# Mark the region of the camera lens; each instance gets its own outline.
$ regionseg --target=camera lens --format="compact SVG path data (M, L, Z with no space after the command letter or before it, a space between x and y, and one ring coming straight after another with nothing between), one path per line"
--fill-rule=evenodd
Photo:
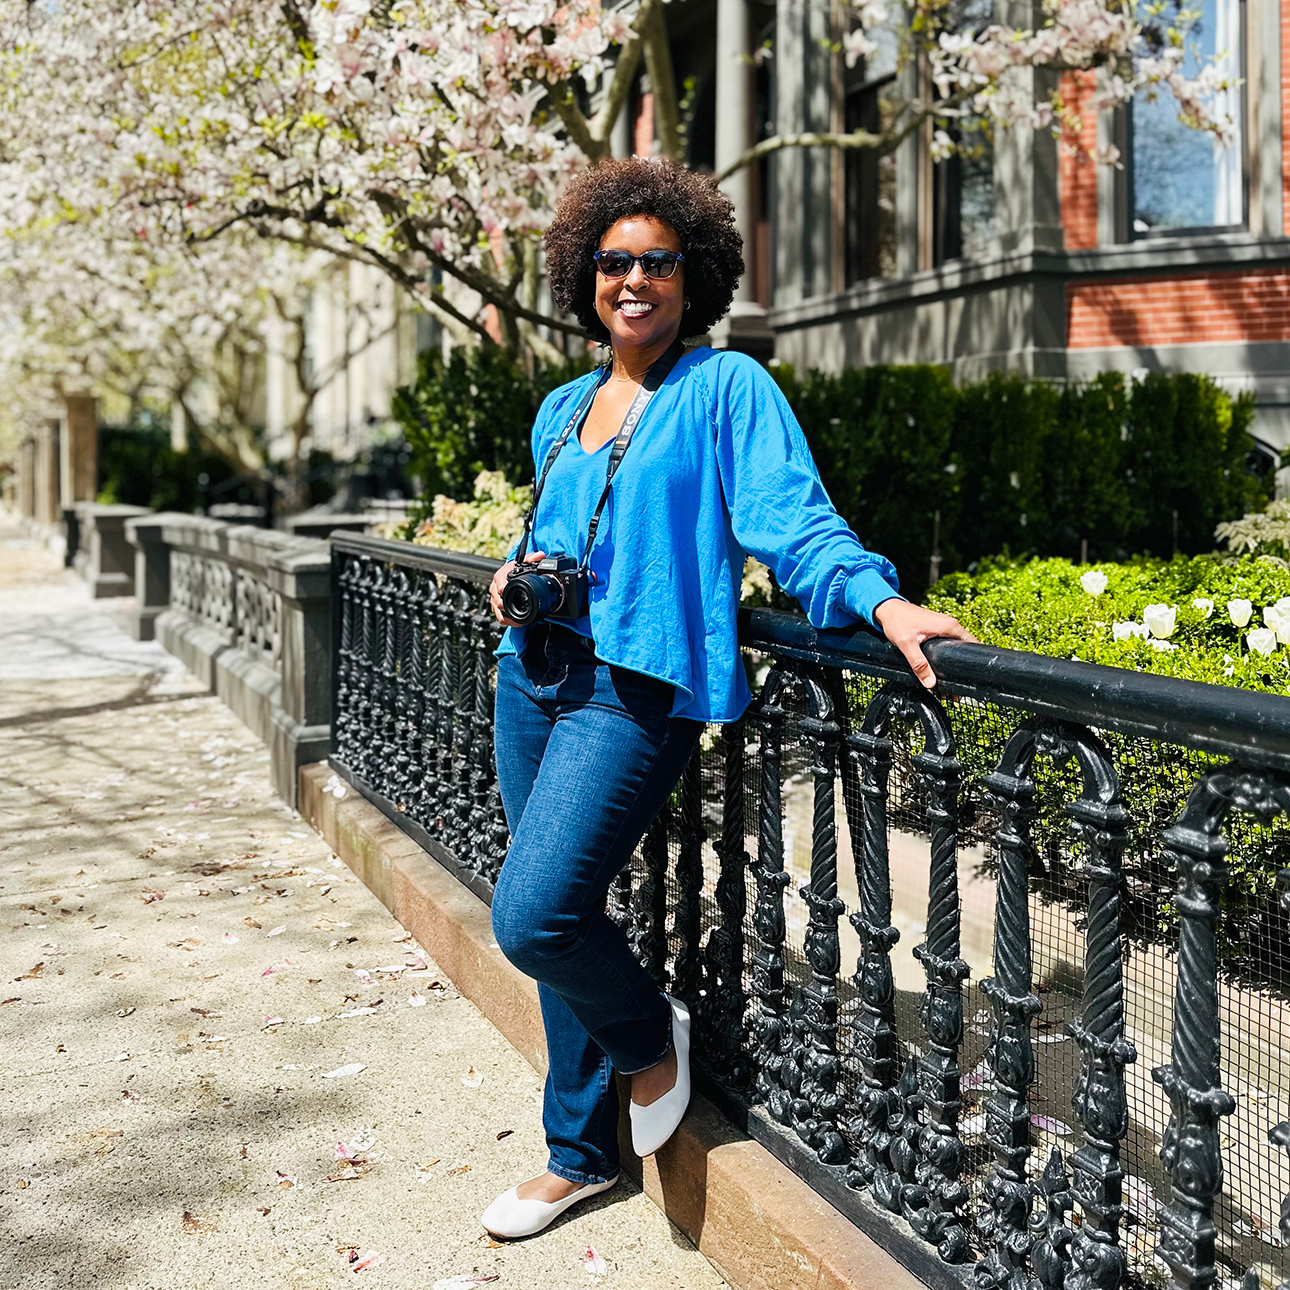
M551 575L531 574L522 574L509 580L503 588L501 598L504 615L523 627L541 620L550 614L561 603L563 592L559 579Z

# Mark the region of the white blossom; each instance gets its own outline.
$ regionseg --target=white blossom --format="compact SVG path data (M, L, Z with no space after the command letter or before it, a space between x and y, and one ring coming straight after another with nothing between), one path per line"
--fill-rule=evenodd
M1099 570L1091 569L1081 575L1080 583L1084 591L1091 596L1101 595L1106 589L1108 582L1107 575Z
M1123 641L1136 637L1142 639L1146 639L1149 633L1146 624L1133 621L1124 621L1113 624L1112 628L1114 640Z
M1226 604L1230 620L1236 628L1244 628L1250 621L1253 610L1252 602L1247 599L1233 599Z
M1277 647L1277 636L1273 631L1267 628L1260 628L1249 631L1246 637L1246 641L1250 650L1264 656L1270 656Z
M1172 635L1176 628L1177 614L1177 607L1163 604L1152 604L1145 607L1142 619L1153 637L1160 639L1166 639Z
M1213 614L1214 608L1214 603L1212 599L1201 597L1196 597L1191 602L1193 607L1201 613L1203 617L1207 619Z
M1281 607L1282 601L1264 609L1263 614L1264 622L1275 634L1279 644L1290 644L1290 598L1286 598L1286 608Z
M37 6L10 0L0 12L0 299L17 301L25 364L98 382L117 370L122 345L139 369L174 356L177 335L215 347L240 294L261 295L256 235L376 265L440 317L482 328L485 306L516 309L538 241L569 178L605 152L612 122L594 116L571 129L554 102L572 103L571 85L604 86L632 32L636 6L591 0L329 0L284 5L250 0L171 6L155 0L66 0ZM1186 121L1221 138L1229 128L1213 107L1230 96L1212 60L1189 77L1181 57L1190 10L1161 20L1115 0L1041 0L1028 27L993 22L948 32L940 0L914 0L898 22L884 0L847 0L843 55L850 64L896 46L901 57L925 59L931 74L926 93L908 106L928 122L934 156L952 152L961 118L974 113L994 127L1052 128L1061 102L1058 76L1034 78L1031 70L1097 71L1094 111L1123 104L1145 89L1173 97ZM181 259L225 244L247 267L205 291ZM1165 27L1163 53L1144 40L1145 20ZM10 291L9 273L45 287L27 296ZM51 262L47 249L66 238L72 248L63 264ZM10 400L9 360L0 373Z

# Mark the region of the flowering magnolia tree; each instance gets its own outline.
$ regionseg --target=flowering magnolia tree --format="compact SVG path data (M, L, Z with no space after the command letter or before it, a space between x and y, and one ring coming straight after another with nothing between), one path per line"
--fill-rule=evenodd
M116 397L135 414L150 403L180 410L189 430L238 472L259 474L266 466L266 444L261 415L265 363L272 348L293 373L296 397L286 431L291 462L299 456L315 398L346 362L386 333L362 304L349 305L346 332L358 338L328 365L309 362L307 327L312 294L335 270L330 256L239 233L210 242L112 236L110 221L82 219L46 223L22 236L0 240L0 380L9 393L0 420L11 446L22 426L49 414L48 399L87 388Z
M143 237L148 245L208 243L239 229L377 266L451 327L484 335L489 305L508 345L544 346L539 331L582 334L574 324L540 310L539 239L559 190L574 172L608 153L610 136L642 64L650 73L661 152L680 154L680 111L669 59L665 0L422 0L208 0L178 6L157 0L0 0L0 214L16 239L56 221L91 221L105 228L104 246ZM879 133L777 135L748 150L736 167L788 146L894 148L913 131L930 127L937 150L951 150L958 120L968 113L998 125L1060 126L1065 108L1059 91L1035 97L1033 69L1097 72L1097 107L1123 102L1147 85L1174 96L1187 123L1221 133L1226 126L1206 106L1221 85L1212 68L1185 76L1188 11L1166 22L1136 0L1046 0L1030 29L993 24L951 30L953 7L942 0L913 0L896 15L883 0L834 0L838 52L851 63L874 55L881 31L895 31L906 67L915 59L928 74L901 80L925 87L900 100Z

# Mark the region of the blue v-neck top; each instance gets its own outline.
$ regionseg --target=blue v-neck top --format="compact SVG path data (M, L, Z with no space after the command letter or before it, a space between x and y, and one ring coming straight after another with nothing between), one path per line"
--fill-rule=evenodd
M674 716L717 722L738 720L751 697L737 642L737 616L745 551L768 565L780 586L799 600L813 625L824 628L874 622L874 609L899 594L896 570L886 558L865 549L834 508L820 480L800 426L774 380L757 361L741 353L700 347L683 354L650 401L613 482L589 561L592 579L587 617L566 625L593 638L601 660L670 682L675 687ZM532 549L581 557L592 513L603 490L609 447L587 454L574 434L555 460L534 517ZM532 433L533 457L539 467L584 392L604 375L596 371L555 389L541 405ZM529 629L507 628L497 654L521 652Z

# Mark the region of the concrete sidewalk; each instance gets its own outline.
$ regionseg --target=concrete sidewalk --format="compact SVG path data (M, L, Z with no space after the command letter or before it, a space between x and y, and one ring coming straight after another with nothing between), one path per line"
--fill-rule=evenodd
M540 1079L309 828L270 791L265 748L160 649L129 640L119 604L91 602L77 581L0 521L0 1029L0 1135L7 1161L0 1183L0 1290L155 1290L261 1285L300 1290L355 1284L417 1290L491 1282L503 1287L717 1288L725 1284L687 1240L625 1176L613 1191L577 1207L536 1239L491 1243L476 1217L497 1192L544 1167ZM602 1276L586 1271L589 1245L605 1263Z

